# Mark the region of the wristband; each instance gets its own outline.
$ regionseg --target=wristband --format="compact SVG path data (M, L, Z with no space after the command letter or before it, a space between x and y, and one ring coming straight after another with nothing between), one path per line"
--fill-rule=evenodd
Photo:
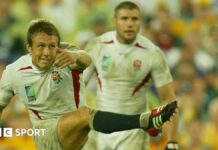
M173 141L169 141L167 144L167 150L179 150L179 146L177 142Z

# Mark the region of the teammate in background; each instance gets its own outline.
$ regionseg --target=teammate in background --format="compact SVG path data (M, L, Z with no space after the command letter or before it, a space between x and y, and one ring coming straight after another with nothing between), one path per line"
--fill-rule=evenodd
M166 105L162 111L154 115L149 113L145 113L133 115L125 115L93 110L85 106L83 90L84 85L81 76L82 71L91 63L90 57L85 51L76 49L75 47L68 45L60 45L60 36L56 27L50 22L46 20L41 19L32 21L27 33L27 48L30 54L23 56L13 63L7 66L3 73L0 83L0 118L3 109L10 101L13 95L17 95L20 101L21 101L27 106L33 127L37 129L45 129L45 136L35 136L34 138L36 145L39 150L77 150L81 148L86 141L90 128L105 133L109 133L113 132L138 128L146 130L159 128L174 115L177 105L176 101ZM157 118L162 118L158 121L158 125L152 123ZM65 49L74 49L72 52L68 51Z
M115 13L113 19L116 31L108 32L96 38L89 42L85 49L87 50L92 57L93 62L84 72L84 81L87 83L92 74L96 73L99 84L97 94L96 109L111 112L132 115L141 113L147 111L147 103L145 99L145 87L150 78L152 79L161 99L166 103L176 100L176 98L173 87L173 80L163 53L159 48L146 38L139 34L142 16L140 9L135 3L128 1L120 3L115 9ZM110 150L149 150L149 139L147 133L138 129L133 130L123 131L118 133L106 134L100 133L93 130L90 132L88 141L84 147L85 150L101 150L105 149ZM169 134L168 137L169 142L166 146L166 150L174 150L178 149L177 139L178 117L177 115L172 122L171 127L167 130ZM156 131L149 132L151 135L159 131Z

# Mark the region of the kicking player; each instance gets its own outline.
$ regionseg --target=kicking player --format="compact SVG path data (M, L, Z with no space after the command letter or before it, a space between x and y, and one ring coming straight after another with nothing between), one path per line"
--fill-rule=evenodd
M93 62L84 72L84 81L87 82L95 71L99 82L97 96L96 109L117 113L132 115L145 112L147 107L147 103L145 99L145 93L146 83L151 79L152 79L157 89L160 98L166 103L175 100L176 98L173 87L173 81L166 61L164 55L160 49L145 37L139 34L142 16L140 9L135 3L128 1L124 1L115 8L115 12L113 20L116 30L108 32L96 38L88 43L86 49L92 57ZM110 150L148 150L149 148L148 137L146 133L139 129L109 134L100 133L93 130L90 132L89 139L84 148L88 150L101 150L105 149ZM178 149L177 138L177 130L178 122L177 117L172 122L172 126L168 131L169 135L168 138L169 142L165 149L170 150ZM156 135L160 130L150 130L150 135Z
M15 95L27 106L33 127L37 129L46 129L45 136L35 136L34 138L36 145L39 150L76 150L80 149L86 141L90 127L100 132L107 133L138 128L143 129L142 132L159 128L172 117L177 107L176 101L164 106L164 109L156 114L145 113L141 113L134 115L125 115L93 110L85 106L85 98L83 92L84 85L81 74L82 72L91 62L90 56L85 52L68 45L60 46L60 36L56 27L50 21L39 19L31 22L30 26L27 33L27 48L30 54L23 56L13 63L7 66L3 73L0 83L0 116L3 109L10 102L11 98ZM63 49L70 49L71 47L75 50L71 52ZM161 118L157 121L154 121L158 118Z

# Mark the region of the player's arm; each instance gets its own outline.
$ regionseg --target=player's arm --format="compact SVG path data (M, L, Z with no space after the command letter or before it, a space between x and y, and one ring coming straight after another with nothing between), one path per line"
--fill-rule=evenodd
M2 118L2 114L4 107L3 106L0 106L0 127L2 123L1 119L2 121L1 116Z
M71 52L71 56L73 57L74 61L74 62L70 64L70 67L73 69L84 70L90 65L92 61L91 62L91 58L88 54L88 53L83 50L78 50L74 52Z
M0 87L0 121L1 119L2 112L5 107L9 102L13 96L13 93L7 90L5 90ZM0 83L1 85L1 81Z
M0 122L1 120L2 112L4 108L3 106L0 106Z
M3 71L2 78L0 80L0 120L1 118L2 112L5 107L10 103L10 101L14 95L14 93L12 87L12 81L13 83L12 79L13 81L12 77L13 73L12 74L8 68L7 68Z
M83 76L84 81L86 85L87 85L89 81L95 72L96 70L96 66L95 62L96 58L98 58L100 54L100 51L102 47L101 41L100 43L97 38L96 38L92 40L88 42L88 43L85 48L85 52L86 50L92 58L92 62L88 68L84 71Z
M78 49L71 51L69 45L68 47L64 47L59 49L58 53L55 60L54 65L60 68L64 68L68 66L72 69L81 70L81 71L88 67L91 62L91 57L83 50L78 50Z
M87 85L90 79L94 73L95 71L95 67L93 63L91 63L91 64L88 68L87 66L87 70L86 68L83 73L83 77L85 84L86 85Z

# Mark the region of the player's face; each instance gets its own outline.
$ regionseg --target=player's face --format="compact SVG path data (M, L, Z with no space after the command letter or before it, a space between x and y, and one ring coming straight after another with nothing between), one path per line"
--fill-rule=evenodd
M52 66L53 63L57 54L59 49L58 48L58 37L51 35L52 36L45 34L47 33L38 33L34 35L32 41L32 45L27 45L27 48L30 53L31 53L32 57L32 61L35 66L42 70L47 69Z
M140 29L141 21L140 12L136 9L120 9L120 11L119 9L115 18L114 16L114 22L117 32L117 38L119 42L124 43L132 43L136 38L136 36Z

